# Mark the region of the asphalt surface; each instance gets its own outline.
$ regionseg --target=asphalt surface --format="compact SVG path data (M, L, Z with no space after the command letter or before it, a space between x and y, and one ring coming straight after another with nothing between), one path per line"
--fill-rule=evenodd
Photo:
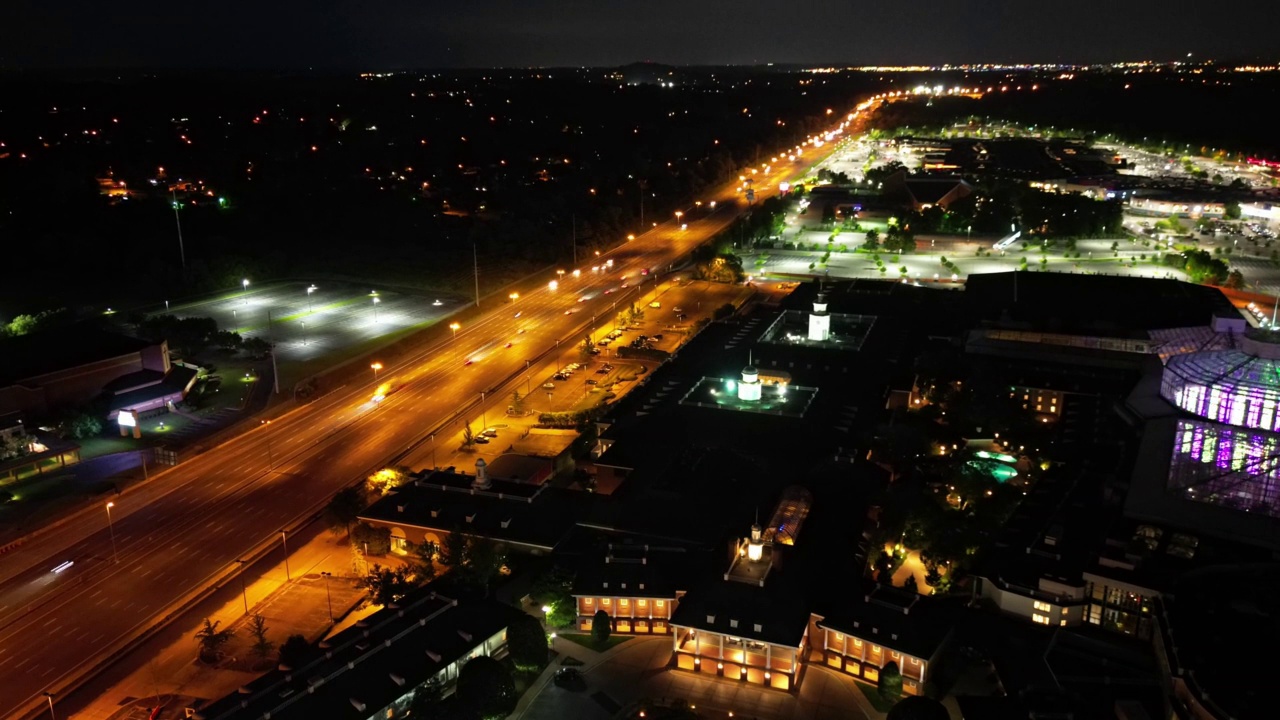
M45 706L44 691L63 692L96 663L160 621L173 605L212 583L260 546L325 502L335 491L356 481L436 430L452 436L453 419L480 399L480 392L502 390L508 377L518 382L531 361L562 342L574 342L594 314L604 316L639 292L638 284L656 279L664 267L723 228L748 206L731 184L700 199L717 201L716 209L685 213L683 230L673 219L598 258L593 258L577 278L569 267L554 291L546 285L523 294L515 304L493 300L494 309L416 357L383 370L376 384L346 387L181 464L156 481L164 493L145 505L130 508L127 494L113 507L110 527L104 510L101 520L59 529L57 539L20 547L3 558L8 578L0 589L0 717L22 716ZM789 163L755 175L757 202L802 168ZM590 265L613 259L613 268L592 273ZM380 385L387 393L380 403L372 400ZM57 574L52 569L67 561L75 563Z

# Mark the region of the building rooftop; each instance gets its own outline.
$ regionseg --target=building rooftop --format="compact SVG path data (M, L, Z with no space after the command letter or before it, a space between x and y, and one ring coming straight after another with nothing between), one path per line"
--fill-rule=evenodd
M157 343L105 330L88 323L58 328L17 337L0 339L0 387L20 381L35 379L42 375L138 352Z
M586 596L617 594L639 597L672 598L677 591L684 591L707 573L711 567L709 554L704 550L666 545L610 544L600 553L579 562L571 593Z
M489 490L478 490L471 487L474 477L447 471L438 471L399 487L364 510L360 519L393 525L397 524L446 532L459 530L465 534L486 537L496 541L522 545L541 551L551 551L577 521L591 518L602 501L601 496L558 488L493 479Z
M1155 329L1211 326L1215 317L1241 318L1240 314L1218 288L1172 280L1114 276L1029 272L973 274L969 276L964 291L964 300L975 317L994 322L1002 327L1114 337L1148 337L1147 331Z
M185 391L195 379L199 372L196 368L183 365L174 364L167 375L162 375L158 372L145 370L125 376L131 379L118 386L122 388L130 388L111 397L108 411L114 411L129 408L151 400ZM134 384L144 381L146 384Z
M390 705L489 638L504 631L522 611L492 600L457 600L424 591L368 617L322 644L325 652L303 666L289 671L275 670L243 687L239 692L220 699L200 710L197 716L204 720L322 718L337 720L366 720L373 714Z
M809 619L809 611L806 603L797 595L775 583L765 587L717 580L700 584L682 597L671 619L671 624L789 647L798 648L802 643Z
M953 608L942 601L930 599L913 592L867 582L860 594L850 594L838 609L833 610L819 622L819 626L866 639L876 639L885 646L921 658L931 658L953 629Z

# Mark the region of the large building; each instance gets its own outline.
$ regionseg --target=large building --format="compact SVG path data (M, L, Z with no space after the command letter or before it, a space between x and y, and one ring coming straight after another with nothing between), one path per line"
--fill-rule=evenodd
M170 403L180 402L195 382L199 369L170 361L167 342L156 343L87 326L77 326L46 331L0 341L0 354L5 358L0 367L0 413L21 413L28 418L47 418L70 409L84 408L97 401L106 401L102 411L112 420L122 409L139 414L165 409Z
M507 627L522 614L519 610L493 600L461 600L443 596L428 588L360 621L355 625L320 643L318 654L298 667L282 667L244 686L239 691L198 710L199 720L266 719L283 720L321 718L336 720L391 720L407 717L414 693L427 684L438 686L446 696L451 692L464 664L481 655L500 659L506 656Z

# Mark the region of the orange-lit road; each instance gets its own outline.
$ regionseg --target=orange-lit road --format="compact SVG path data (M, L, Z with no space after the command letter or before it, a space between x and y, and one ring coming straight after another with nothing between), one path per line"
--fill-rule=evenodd
M492 301L496 307L420 355L383 370L378 379L394 388L379 404L371 400L376 388L371 372L368 385L343 388L175 467L160 480L166 493L142 507L128 507L130 495L123 496L112 511L118 560L115 564L106 514L91 526L59 529L67 550L51 554L49 542L33 543L3 557L8 569L27 567L0 585L0 717L24 716L46 708L45 690L60 694L90 673L96 662L126 645L186 597L214 583L268 540L281 541L281 531L317 508L335 493L440 428L443 443L457 432L456 415L513 376L522 380L526 364L555 347L558 341L575 343L594 313L605 317L637 295L637 283L650 282L670 263L727 226L747 206L733 184L700 199L718 202L714 211L686 209L684 231L673 219L585 265L579 278L567 273L554 291L545 284L522 295L514 304ZM754 176L757 201L777 191L778 182L789 179L802 167L785 161ZM591 273L591 266L612 259L615 265L606 272ZM55 574L53 567L74 560L72 567Z

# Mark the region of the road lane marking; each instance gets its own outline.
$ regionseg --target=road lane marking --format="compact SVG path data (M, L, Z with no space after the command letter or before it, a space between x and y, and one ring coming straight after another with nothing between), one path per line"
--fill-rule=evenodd
M91 644L95 645L99 643L99 642L104 636L104 634L99 634L92 642L91 640Z

